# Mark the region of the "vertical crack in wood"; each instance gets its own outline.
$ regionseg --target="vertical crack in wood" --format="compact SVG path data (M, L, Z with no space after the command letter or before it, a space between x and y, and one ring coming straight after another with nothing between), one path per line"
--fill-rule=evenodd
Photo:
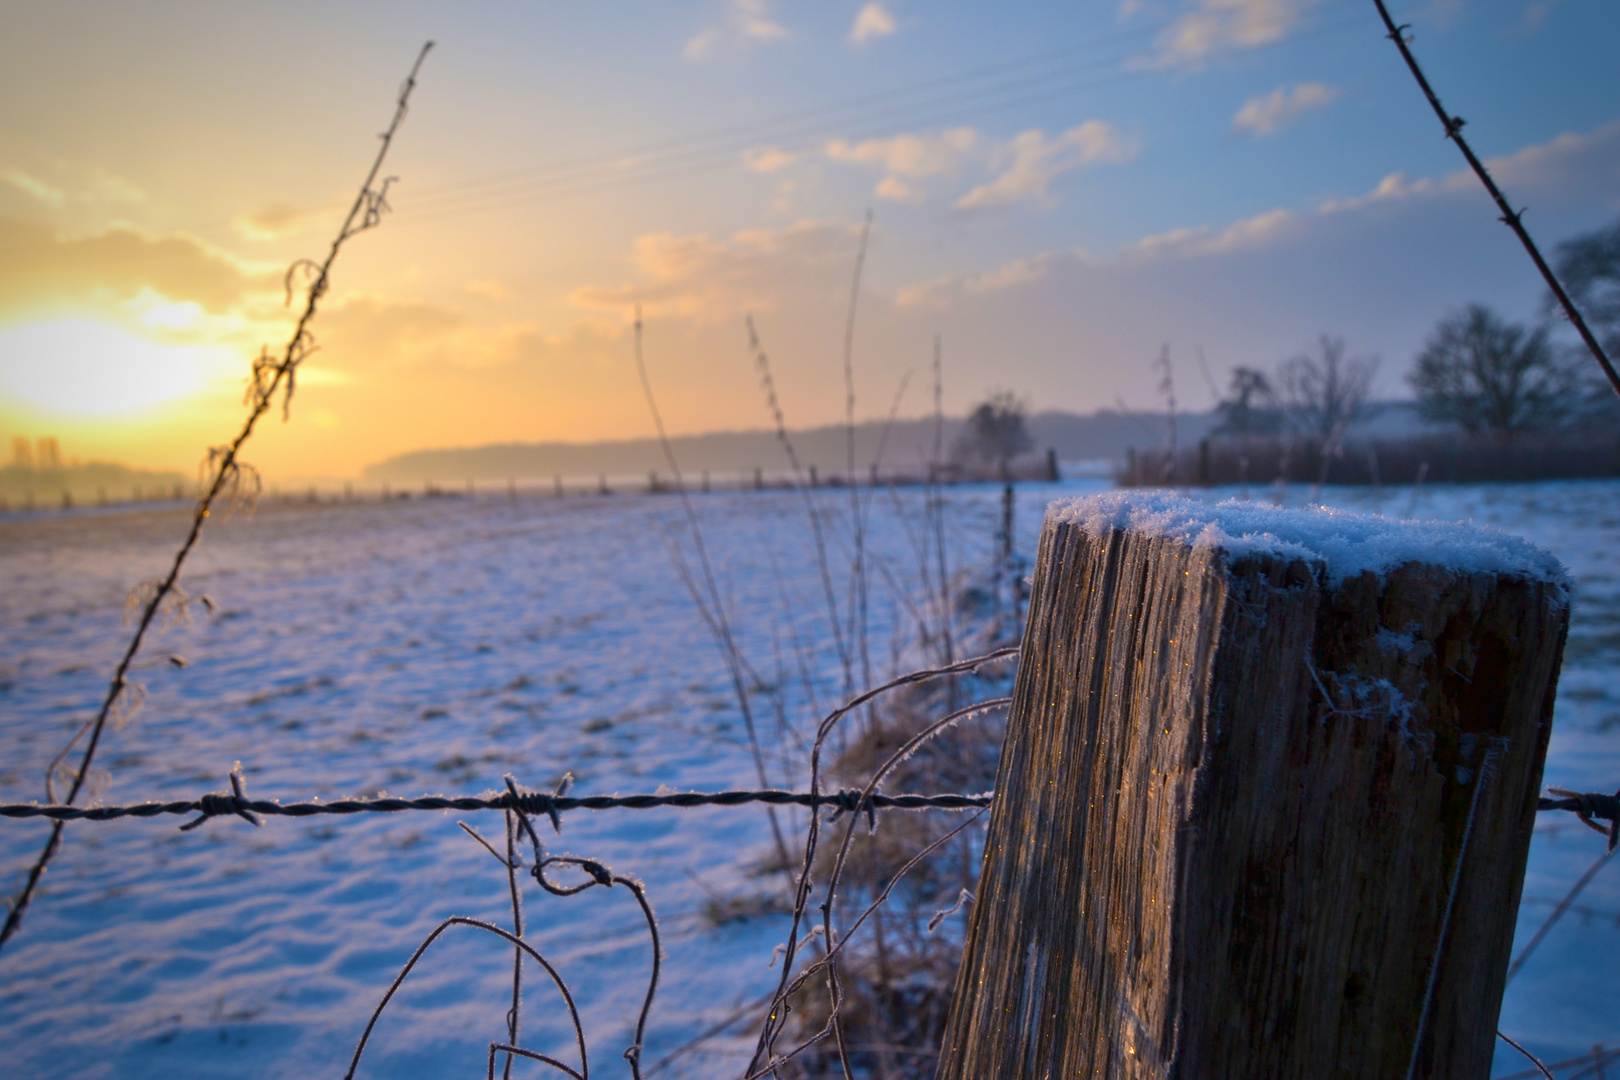
M1412 1051L1427 976L1475 790L1482 739L1502 747L1491 784L1481 791L1415 1075L1486 1077L1569 613L1553 586L1414 564L1328 586L1321 565L1271 556L1241 557L1123 531L1093 537L1068 524L1043 530L1029 619L980 881L937 1074L942 1080L993 1077L1294 1077L1402 1075Z

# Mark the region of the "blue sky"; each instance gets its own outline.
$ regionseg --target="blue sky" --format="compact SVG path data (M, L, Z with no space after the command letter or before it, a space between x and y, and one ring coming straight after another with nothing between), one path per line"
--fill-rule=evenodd
M678 4L51 4L15 12L0 50L0 239L18 255L0 278L0 435L54 433L86 455L183 465L230 427L248 354L286 334L276 267L322 249L367 162L394 90L422 39L437 41L393 159L395 216L343 255L294 419L259 450L272 475L351 475L369 461L418 446L645 435L627 334L636 303L645 310L650 368L674 431L765 425L742 319L755 314L793 424L840 418L844 313L860 220L875 215L855 348L859 415L884 414L905 371L916 372L901 412L924 412L933 334L944 337L947 408L961 412L991 387L1011 388L1039 408L1149 407L1155 399L1151 359L1168 343L1186 405L1209 404L1195 348L1222 383L1233 364L1268 367L1330 331L1383 360L1380 390L1393 395L1424 336L1446 312L1475 299L1530 319L1541 295L1535 274L1444 138L1366 0L1129 0L1121 5L707 1ZM1600 0L1453 0L1395 5L1431 78L1546 246L1620 215L1620 8ZM76 387L103 377L108 329L173 350L172 394L113 412L74 408Z

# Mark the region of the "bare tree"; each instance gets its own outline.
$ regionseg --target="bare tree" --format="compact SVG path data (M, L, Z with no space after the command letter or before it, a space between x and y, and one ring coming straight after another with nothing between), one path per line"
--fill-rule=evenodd
M1282 426L1282 419L1271 380L1260 370L1240 366L1232 370L1229 396L1220 400L1216 407L1222 421L1215 430L1216 434L1238 436L1274 433Z
M1443 319L1430 337L1407 380L1417 394L1421 412L1426 419L1457 424L1471 434L1512 435L1546 428L1561 422L1580 401L1580 373L1551 346L1546 327L1532 329L1508 322L1482 304L1474 304Z
M953 448L953 457L960 461L1003 466L1013 458L1030 450L1034 445L1026 424L1027 407L1011 391L997 391L992 393L969 414L967 430L958 439Z
M1571 299L1585 315L1591 329L1611 355L1620 353L1620 219L1608 226L1573 238L1559 245L1555 258L1557 271ZM1612 426L1620 417L1620 403L1605 380L1592 377L1582 379L1578 402L1573 409L1571 418L1574 422ZM1564 310L1550 289L1543 303L1550 314L1564 316ZM1579 347L1569 349L1568 362L1578 367Z
M1557 271L1571 297L1583 312L1609 352L1620 350L1620 219L1607 227L1575 237L1559 245L1555 257ZM1557 310L1557 300L1549 294L1545 301L1549 310Z
M1317 355L1301 354L1280 364L1278 375L1283 411L1289 423L1303 434L1331 441L1342 437L1344 430L1362 415L1379 361L1376 357L1349 358L1343 338L1323 334L1320 338Z

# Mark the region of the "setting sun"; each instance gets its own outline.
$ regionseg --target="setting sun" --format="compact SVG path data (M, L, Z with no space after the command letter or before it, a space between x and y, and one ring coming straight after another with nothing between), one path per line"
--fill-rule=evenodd
M0 329L0 394L31 410L70 417L131 417L203 391L213 379L226 375L237 356L222 346L170 345L152 341L101 322L87 319L63 319Z

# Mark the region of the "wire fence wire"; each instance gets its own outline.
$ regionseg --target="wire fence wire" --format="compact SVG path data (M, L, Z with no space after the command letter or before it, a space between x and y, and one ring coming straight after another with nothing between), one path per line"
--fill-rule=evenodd
M275 800L249 800L241 786L240 772L231 773L236 791L206 793L190 800L152 801L121 805L79 806L34 803L0 804L0 817L19 819L41 818L56 821L96 821L195 814L200 817L179 827L185 831L196 827L211 817L237 815L259 826L259 815L295 817L399 812L416 810L447 811L514 810L555 819L560 813L577 810L685 808L755 804L775 806L833 807L842 812L867 813L887 809L918 810L932 809L965 810L988 808L993 794L890 794L850 789L816 793L768 789L614 795L558 796L532 791L471 796L380 797L285 803Z
M285 803L247 798L239 761L230 775L232 790L206 793L192 799L84 806L32 802L0 804L0 818L64 821L96 821L196 814L200 817L179 827L183 830L193 829L212 817L237 815L259 826L259 815L297 817L414 811L517 811L534 816L545 816L560 828L559 814L575 810L687 808L757 804L774 806L833 807L833 820L845 813L871 815L879 810L984 810L992 804L994 793L895 794L852 788L823 792L797 792L778 789L738 789L710 792L693 791L614 795L567 796L535 791L510 791L483 795L356 798ZM1538 811L1569 811L1608 839L1608 851L1614 851L1620 826L1620 793L1568 793L1556 788L1548 790L1562 797L1542 796ZM970 706L972 712L1006 704L1005 698Z
M47 803L0 804L0 818L51 821L52 834L0 929L0 945L14 933L68 822L187 816L181 830L193 830L218 817L238 817L258 827L266 817L348 816L419 811L502 811L505 853L464 822L461 827L501 865L508 878L512 928L458 915L441 921L413 951L378 1002L354 1048L344 1079L353 1078L382 1015L430 948L453 929L469 928L513 946L512 993L502 1038L488 1043L485 1076L509 1078L516 1060L532 1061L576 1080L589 1080L589 1049L574 993L558 968L525 937L520 876L527 875L548 895L565 899L599 888L629 893L646 924L650 954L647 979L630 1045L622 1052L633 1077L640 1080L648 1019L659 988L663 955L658 921L644 884L596 859L549 854L534 820L543 818L560 834L563 814L577 810L641 810L754 805L810 808L787 933L775 950L783 966L770 998L738 1013L715 1031L757 1010L759 1031L743 1080L793 1073L805 1053L826 1042L844 1080L854 1079L853 1053L868 1049L847 1040L841 1015L848 1001L842 968L852 942L908 873L983 817L995 793L890 793L880 790L885 779L918 749L965 719L1011 706L1005 696L950 710L903 741L861 785L823 791L824 753L843 720L887 692L965 673L1018 654L1016 647L906 675L851 698L820 721L810 753L809 790L754 789L571 796L567 781L551 792L525 789L507 775L504 791L475 795L366 798L285 802L250 798L239 762L229 774L229 788L188 799L116 805L77 805L105 725L136 705L139 688L126 679L150 625L163 614L181 612L188 601L177 580L215 500L258 488L256 476L237 454L279 392L286 410L299 365L316 347L307 327L329 285L330 268L346 240L376 225L387 208L389 178L377 179L431 41L416 59L374 163L324 262L300 260L287 272L288 303L302 274L305 303L292 337L279 357L264 354L254 364L248 393L249 417L233 442L210 453L206 490L168 575L136 596L137 626L98 715L63 749L47 775ZM839 893L860 824L873 834L881 811L949 810L966 815L958 825L917 848L846 925L840 921ZM1520 219L1461 135L1462 121L1444 110L1382 0L1374 0L1385 26L1437 115L1491 195L1618 393L1620 377L1539 253ZM1614 851L1620 838L1620 794L1583 793L1551 788L1537 810L1571 813L1607 839L1606 851L1569 893L1513 963L1510 978ZM577 1064L523 1045L521 1023L523 972L527 963L538 965L567 1012ZM1502 1039L1533 1061L1535 1069L1515 1076L1552 1075L1551 1069L1577 1068L1576 1076L1601 1075L1605 1065L1620 1058L1620 1049L1596 1047L1590 1055L1544 1065L1503 1034ZM57 802L53 785L59 767L84 737L89 736L65 799ZM826 995L825 1017L813 1031L789 1023L814 992ZM750 323L750 335L783 442L792 456L762 349ZM848 669L862 597L850 597L848 635L840 650ZM839 824L830 872L818 860L823 830ZM967 890L929 922L929 931L973 899ZM928 1048L886 1048L931 1057ZM858 501L852 510L857 528L861 519ZM858 296L860 262L852 292Z
M192 799L107 806L26 803L0 805L0 818L98 822L195 814L179 828L190 831L217 817L237 817L259 827L265 817L347 816L418 811L502 811L505 823L505 855L466 823L457 823L504 867L509 883L513 929L461 915L440 922L413 952L378 1002L357 1042L344 1079L353 1078L382 1014L431 946L453 929L465 926L513 945L512 1002L505 1019L506 1038L488 1043L486 1077L494 1080L498 1062L507 1080L516 1059L531 1060L577 1080L589 1080L589 1049L574 994L561 972L524 935L520 872L526 872L550 896L572 897L593 888L624 888L635 900L648 928L649 973L631 1044L622 1052L634 1079L641 1080L646 1026L658 990L663 953L656 916L643 883L591 858L549 855L532 819L543 818L560 834L562 814L576 810L654 809L752 805L810 807L789 930L774 952L783 963L777 986L760 1008L760 1031L743 1080L780 1075L816 1044L829 1040L845 1080L856 1076L851 1054L871 1048L846 1042L840 1017L847 1000L839 967L850 942L911 870L984 816L995 793L890 794L878 790L885 776L929 741L968 717L1010 707L1011 698L996 698L952 711L925 726L896 748L861 787L821 791L821 751L840 720L885 693L920 682L968 672L1017 654L1014 648L903 676L846 702L821 722L812 751L810 791L747 789L619 795L568 795L571 775L551 792L525 789L509 774L502 792L468 796L385 797L285 803L249 798L239 761L229 775L229 790L211 792ZM857 828L864 817L869 834L877 830L879 810L974 812L964 821L916 851L845 928L837 924L835 903ZM561 999L572 1031L578 1066L520 1044L520 1024L524 962L537 964ZM1609 859L1620 831L1620 794L1580 793L1554 788L1537 803L1540 811L1571 813L1607 839L1607 850L1575 890ZM780 1046L791 1015L818 982L827 994L827 1015L820 1027L791 1046ZM822 828L845 819L831 873L819 891L811 880ZM1581 1076L1600 1071L1617 1053L1599 1048L1592 1055L1553 1066L1591 1065ZM929 931L973 899L967 890L930 922ZM1514 964L1515 972L1572 898L1558 908ZM557 881L548 871L569 870L582 876L572 884ZM1502 1039L1536 1063L1536 1074L1553 1074L1504 1034ZM526 841L533 857L526 864L518 851ZM931 1058L924 1048L905 1048ZM821 808L834 811L823 822Z

